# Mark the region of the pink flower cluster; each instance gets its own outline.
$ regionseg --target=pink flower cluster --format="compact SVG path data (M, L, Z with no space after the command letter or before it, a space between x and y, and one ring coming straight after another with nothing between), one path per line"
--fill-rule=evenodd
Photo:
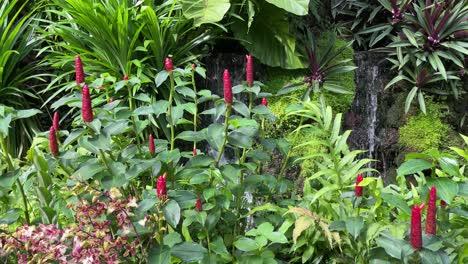
M13 233L0 235L0 254L16 254L19 263L48 263L55 260L61 263L125 263L125 259L136 254L137 247L140 243L139 239L128 238L128 234L132 231L132 224L130 218L132 214L132 208L137 207L136 198L130 197L126 199L111 199L107 201L100 201L90 204L85 201L78 204L75 209L77 223L62 230L53 225L24 226L19 228ZM109 219L116 219L116 223L112 223ZM113 227L117 224L117 229Z

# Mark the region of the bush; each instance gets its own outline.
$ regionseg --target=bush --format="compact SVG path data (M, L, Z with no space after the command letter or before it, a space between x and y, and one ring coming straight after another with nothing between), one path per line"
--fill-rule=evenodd
M443 145L441 144L448 140L448 134L450 130L449 125L445 124L442 120L446 115L443 111L443 106L433 102L429 102L427 105L427 115L421 112L414 116L410 117L405 125L400 128L400 137L399 142L411 150L424 152L430 149L438 149Z

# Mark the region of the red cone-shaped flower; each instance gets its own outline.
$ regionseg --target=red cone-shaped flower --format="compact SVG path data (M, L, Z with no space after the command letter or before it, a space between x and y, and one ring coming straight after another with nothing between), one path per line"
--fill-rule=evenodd
M193 156L196 156L197 154L197 149L195 148L193 148Z
M195 204L195 208L196 206L197 211L201 212L203 209L201 201L199 197L198 196Z
M418 250L422 248L422 240L421 219L421 212L425 205L424 203L420 205L421 206L415 205L413 206L411 218L410 239L411 244L413 248Z
M157 184L156 188L157 194L158 199L162 199L167 195L166 178L166 173L163 174L163 175L158 178Z
M149 136L149 142L148 146L150 153L154 156L156 150L155 148L153 135L151 133Z
M55 112L53 118L53 127L55 131L59 131L60 130L59 123L59 113L57 112Z
M49 131L49 144L50 152L53 156L57 157L59 154L59 150L57 141L56 132L53 126L52 126Z
M76 81L77 85L79 85L85 81L84 74L83 66L82 63L81 59L79 55L76 55L75 60L75 65Z
M225 68L223 75L224 93L224 97L226 104L231 105L233 101L232 89L232 85L229 71L226 69Z
M195 70L197 66L196 64L192 64L191 67L194 71Z
M444 208L447 206L447 203L443 200L440 201L440 205L443 209Z
M266 107L268 106L268 102L266 98L262 98L262 100L261 104Z
M128 75L124 75L124 76L123 80L126 81L130 80L129 79Z
M115 101L113 98L110 98L109 101L109 103L111 103Z
M428 204L428 208L426 220L426 228L425 233L435 235L436 233L436 221L437 209L436 205L437 195L437 191L435 186L432 186L431 190L430 191Z
M362 173L361 175L360 173L357 177L355 187L355 196L360 197L361 197L363 192L363 188L362 186L358 186L361 181L362 183L363 179Z
M82 89L82 117L85 122L92 122L93 120L93 115L91 101L89 90L88 86L87 85L83 85L85 86Z
M166 58L165 61L165 67L166 71L170 72L171 71L173 70L173 63L171 59L170 58Z
M246 56L247 60L246 71L246 75L247 83L249 87L253 86L254 79L253 66L253 59L251 55L248 55Z

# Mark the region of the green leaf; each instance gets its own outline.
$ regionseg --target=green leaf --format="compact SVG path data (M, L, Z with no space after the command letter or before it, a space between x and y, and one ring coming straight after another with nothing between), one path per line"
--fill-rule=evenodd
M182 239L180 234L176 232L171 232L173 233L170 233L165 236L164 237L163 242L164 240L164 245L166 245L172 248L174 245L182 242Z
M447 173L451 176L460 176L459 167L457 160L455 159L450 158L446 157L441 157L443 158L439 158L438 161L443 171Z
M308 14L309 8L309 1L311 0L265 0L268 2L291 13L299 16L303 16Z
M402 30L403 32L406 36L411 44L414 45L417 49L418 47L418 43L416 39L414 38L414 34L407 29L408 28L403 28Z
M18 170L10 171L9 171L2 175L0 175L0 186L4 188L11 188L18 177L20 176L19 169Z
M203 259L204 255L204 254L208 252L207 249L194 242L185 242L178 245L175 245L172 249L172 255L180 259L185 262L193 262L198 261Z
M226 13L230 7L230 0L181 0L179 3L181 4L184 16L190 19L194 19L194 26L197 27L205 23L215 23L221 21Z
M450 204L454 197L457 195L458 191L458 184L454 181L449 178L435 178L431 179L427 179L427 186L435 186L437 189L437 196L441 199L445 201L449 204Z
M6 138L8 135L9 126L12 119L12 115L10 114L9 113L6 117L2 118L0 118L0 136L3 136L1 137Z
M230 261L232 257L231 256L227 250L222 237L219 236L211 242L210 245L211 250L218 255L220 255L224 259L228 261Z
M171 249L167 246L157 246L159 247L154 247L149 250L148 255L148 263L168 264L172 263L171 262Z
M347 219L346 220L345 222L346 228L351 235L356 239L359 235L364 226L364 221L362 217L351 217Z
M13 223L18 220L22 212L22 210L17 208L13 208L4 213L0 216L0 224L4 224L9 225Z
M211 124L207 129L207 139L211 147L212 147L217 151L219 151L222 145L224 138L224 126L220 124Z
M244 103L240 102L235 102L232 106L234 110L235 110L239 113L245 117L250 117L250 113L249 109Z
M411 159L400 165L400 166L397 170L397 174L400 175L407 175L417 173L422 171L428 169L432 168L433 165L429 161L420 159Z
M83 181L90 179L95 175L105 169L103 165L99 163L97 159L91 159L86 162L81 164L82 165L78 170L73 173L73 177L75 177L80 180Z
M279 243L281 244L288 243L288 240L284 234L280 232L276 231L277 232L264 233L263 235L269 240L273 243Z
M249 252L247 251L252 251L256 250L260 248L260 245L253 239L248 238L244 237L241 237L241 238L234 242L234 246L239 250Z
M164 70L162 71L161 71L157 74L155 78L155 82L157 87L161 86L161 84L165 82L169 76L169 72L168 72Z
M260 12L256 16L249 29L245 24L245 22L238 20L231 26L235 38L244 40L242 43L249 52L263 63L270 66L277 67L281 67L287 69L295 69L304 68L305 64L301 61L301 57L296 46L296 41L290 30L290 26L288 20L286 19L284 10L280 9L273 5L266 3L257 2L259 7Z
M407 205L406 201L397 195L390 193L382 193L381 196L382 199L391 206L394 206L398 208L404 212L409 215L411 214L411 210L409 206Z
M167 222L174 228L176 228L180 220L181 214L181 210L179 205L175 200L171 200L164 206L163 211L164 215Z
M405 113L408 113L410 107L415 95L418 90L418 88L417 87L413 87L411 91L409 93L406 99L405 104Z

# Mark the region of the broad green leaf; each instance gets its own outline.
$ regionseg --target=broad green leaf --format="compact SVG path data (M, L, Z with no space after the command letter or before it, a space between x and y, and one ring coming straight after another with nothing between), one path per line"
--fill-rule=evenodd
M381 196L382 199L391 206L394 206L399 209L406 213L408 215L412 214L411 213L411 210L409 206L407 205L406 201L397 195L389 193L382 193Z
M427 179L427 186L435 186L437 190L437 196L441 199L445 201L449 204L452 202L453 198L457 195L458 191L458 185L456 182L449 178L435 178L431 179Z
M171 248L176 244L181 243L182 241L181 236L180 234L176 232L171 232L173 233L170 233L165 236L164 237L163 242L164 240L164 245L166 245L170 247Z
M422 171L428 169L432 168L433 165L429 161L420 159L411 159L400 165L400 166L397 170L397 174L400 175L407 175L417 173Z
M360 233L364 226L364 221L362 217L351 217L347 219L346 218L345 224L346 228L348 231L353 237L355 240L360 234Z
M270 66L281 67L287 69L298 69L306 66L302 61L296 43L295 37L291 34L289 22L285 18L285 14L283 10L273 5L263 3L259 3L259 11L249 29L243 21L237 20L231 27L234 34L235 38L244 40L242 43L249 52L263 63Z
M155 78L155 82L157 87L161 86L167 79L169 76L169 72L168 72L164 70L162 71L161 71L157 74Z
M296 15L301 16L307 15L309 10L309 1L311 0L265 0L268 2L276 6Z
M159 247L154 247L149 250L148 255L148 263L168 264L172 263L171 262L171 249L167 246L157 246Z
M194 19L194 26L197 27L205 23L215 23L221 21L226 13L230 7L230 0L182 0L178 2L181 4L184 16L190 19Z
M241 237L241 238L234 242L234 246L239 250L249 252L247 251L252 251L256 250L260 248L260 245L253 239L248 238L244 237Z
M180 259L185 262L193 262L198 261L203 259L204 255L204 254L208 252L207 249L194 242L186 242L176 245L171 249L172 255Z
M22 212L22 210L17 208L13 208L4 213L0 216L0 224L4 224L9 225L13 223L18 220Z
M179 205L175 200L171 200L164 206L163 211L164 215L167 222L174 228L176 228L180 220L181 214L181 210Z

